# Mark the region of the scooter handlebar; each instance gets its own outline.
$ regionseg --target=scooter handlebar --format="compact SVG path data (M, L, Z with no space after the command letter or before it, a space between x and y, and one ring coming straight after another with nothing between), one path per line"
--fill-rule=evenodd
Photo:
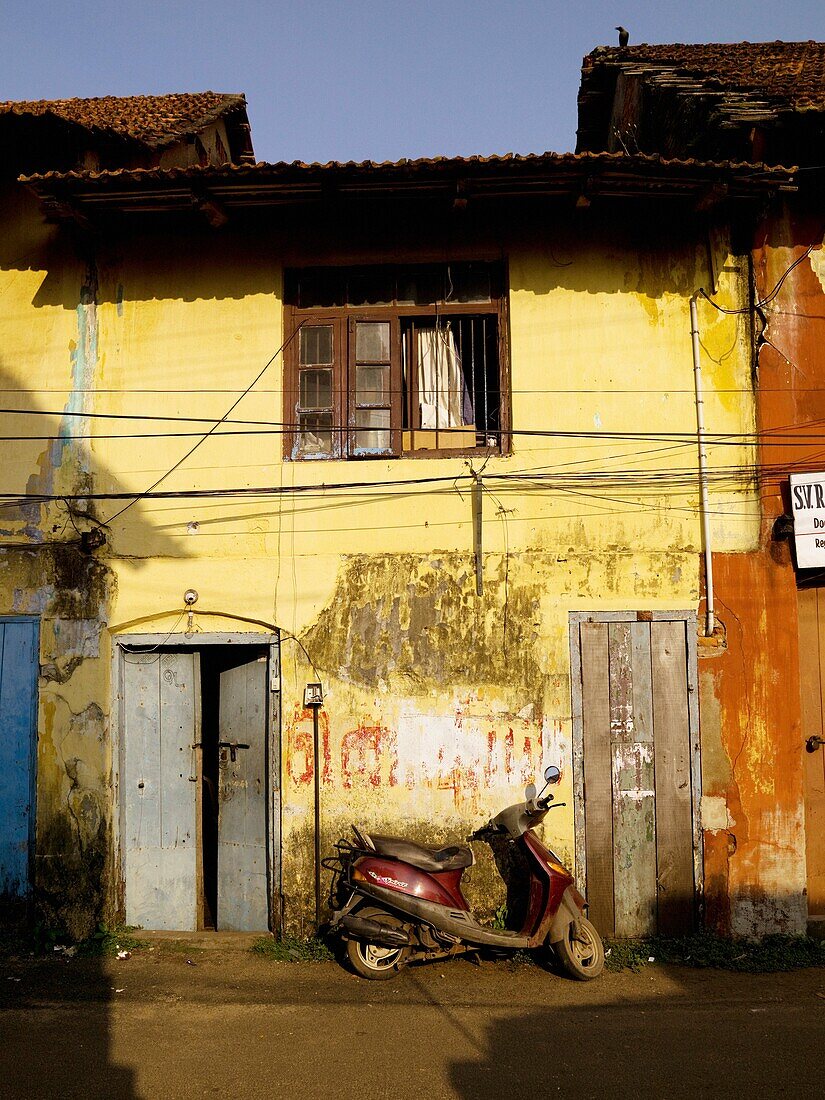
M568 804L553 801L555 797L551 794L545 797L533 799L523 804L523 811L530 817L544 814L551 809L564 807ZM471 842L485 839L488 835L507 833L507 827L494 824L493 819L471 833L467 838L467 842Z

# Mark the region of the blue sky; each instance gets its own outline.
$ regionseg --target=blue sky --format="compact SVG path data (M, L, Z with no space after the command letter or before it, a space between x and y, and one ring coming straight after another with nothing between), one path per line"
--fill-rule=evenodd
M825 38L824 0L680 0L572 0L568 1L504 0L383 0L311 0L289 3L282 0L113 3L0 0L0 100L206 90L246 92L257 157L268 160L372 159L573 149L575 143L576 97L581 57L599 44L615 44L618 22L631 29L631 42L800 40Z

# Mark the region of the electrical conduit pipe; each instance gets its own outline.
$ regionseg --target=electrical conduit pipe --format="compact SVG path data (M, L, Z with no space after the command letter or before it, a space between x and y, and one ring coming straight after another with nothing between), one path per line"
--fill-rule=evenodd
M706 588L706 611L705 634L709 636L713 635L715 624L712 549L708 503L707 456L705 441L703 386L701 368L697 299L703 292L701 288L690 297L690 314L696 410L699 476L701 524L704 553Z

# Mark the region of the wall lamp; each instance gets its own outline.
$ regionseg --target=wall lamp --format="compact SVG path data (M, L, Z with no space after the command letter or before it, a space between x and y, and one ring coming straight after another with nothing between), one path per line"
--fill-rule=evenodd
M304 706L307 708L317 708L323 706L323 691L321 683L308 683L305 688L304 693Z
M785 513L776 518L773 525L772 532L772 539L777 542L790 540L794 534L794 520L792 515Z

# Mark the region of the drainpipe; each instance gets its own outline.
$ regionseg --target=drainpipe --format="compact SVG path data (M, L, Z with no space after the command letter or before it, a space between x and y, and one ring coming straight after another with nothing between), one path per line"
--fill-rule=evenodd
M705 634L709 636L713 635L715 624L712 550L708 506L707 457L705 441L703 387L701 368L697 300L702 292L701 288L690 297L690 313L696 410L701 520L706 582L706 615Z

